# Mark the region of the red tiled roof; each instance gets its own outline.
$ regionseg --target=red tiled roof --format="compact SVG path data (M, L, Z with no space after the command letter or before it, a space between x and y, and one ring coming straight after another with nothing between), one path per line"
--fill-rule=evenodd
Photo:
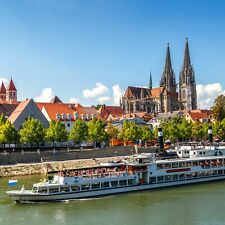
M0 94L6 94L6 89L4 83L2 82L0 89Z
M30 98L29 100L27 100L20 102L20 103L13 112L10 116L9 119L9 121L13 124L17 118L18 118L20 114L25 108L29 103L31 100Z
M16 89L13 81L12 78L11 78L7 88L8 91L15 91L18 89Z
M101 118L103 119L107 119L110 115L115 118L116 117L120 117L124 115L125 113L120 106L106 106L104 105L103 107L102 105L98 111L98 114L99 112Z
M60 121L74 121L74 113L76 113L76 111L68 107L67 105L63 104L53 103L49 103L43 104L37 103L38 107L45 110L46 111L48 115L50 120L57 120L57 114L61 115L60 116ZM62 118L62 114L65 114L66 116L66 118L64 119ZM67 117L68 113L70 116L70 118Z
M196 122L200 120L200 119L209 118L209 115L207 113L201 112L194 112L192 111L187 113L190 117L193 122Z
M151 89L151 96L154 98L160 97L161 92L162 94L163 88L164 87L157 87L159 88L155 88Z

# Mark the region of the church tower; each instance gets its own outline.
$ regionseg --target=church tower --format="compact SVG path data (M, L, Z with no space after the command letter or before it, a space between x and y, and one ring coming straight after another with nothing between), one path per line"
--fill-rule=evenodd
M12 79L13 78L11 78L7 88L6 91L6 101L10 103L15 102L17 102L17 90Z
M186 38L185 50L184 55L184 60L182 68L180 73L179 80L179 93L180 109L183 110L192 110L197 109L197 100L196 87L195 76L193 68L191 64L190 55L189 51L188 38Z
M176 81L174 72L172 68L170 53L170 49L169 44L168 42L166 54L166 58L164 70L161 77L160 83L160 87L164 87L164 89L162 95L162 112L169 112L177 109L177 100L176 85Z
M6 89L4 83L2 82L0 89L0 100L1 102L5 102L6 100Z

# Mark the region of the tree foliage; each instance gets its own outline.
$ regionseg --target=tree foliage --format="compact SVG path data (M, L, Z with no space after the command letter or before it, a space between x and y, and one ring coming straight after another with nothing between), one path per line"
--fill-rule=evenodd
M20 137L20 141L23 143L40 143L44 141L45 134L45 130L42 123L38 120L34 118L30 117L23 123L23 124L22 128L19 131Z
M215 99L214 104L211 109L213 114L213 117L218 121L222 121L225 117L225 95L220 95Z
M6 122L0 125L0 143L8 143L6 144L17 143L19 140L19 136L17 131L14 126L14 125L11 124L10 121L7 120Z
M50 125L48 129L46 129L46 136L45 136L47 141L56 142L54 141L58 142L67 141L67 132L64 124L59 121L52 121L51 120Z
M141 139L144 141L152 140L154 135L152 130L147 126L143 126L145 127L142 127L141 134L142 132Z
M118 135L121 140L130 141L135 141L141 139L142 134L141 130L142 131L140 127L139 127L133 122L132 122L125 120L123 124L123 126L119 134L120 135Z
M87 140L88 132L88 128L87 123L80 119L79 119L77 120L76 120L73 127L70 132L69 137L70 140L76 141L80 143Z
M98 119L94 118L88 123L88 140L93 141L101 142L102 141L106 140L107 136L107 134L105 130L105 126L104 122Z
M117 138L119 130L118 132L118 130L110 121L107 126L107 128L106 132L108 136L109 139Z

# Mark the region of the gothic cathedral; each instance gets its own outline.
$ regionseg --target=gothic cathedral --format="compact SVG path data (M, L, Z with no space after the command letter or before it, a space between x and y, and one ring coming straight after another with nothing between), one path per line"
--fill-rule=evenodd
M161 78L160 83L160 87L156 88L152 88L152 78L150 73L149 88L134 87L128 86L126 91L121 100L121 106L126 113L132 113L145 112L149 113L160 112L170 112L180 110L192 110L197 109L197 102L196 85L194 71L190 59L189 48L188 43L188 39L186 39L185 49L184 56L184 60L180 74L179 79L179 90L177 93L177 87L175 75L172 66L170 54L170 48L168 43L166 53L166 57L164 69Z

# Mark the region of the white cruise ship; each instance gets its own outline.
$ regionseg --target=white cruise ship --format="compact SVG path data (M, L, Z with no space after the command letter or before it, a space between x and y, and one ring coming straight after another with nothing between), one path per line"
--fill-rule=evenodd
M100 196L111 195L128 192L137 191L170 186L181 185L207 181L220 180L225 178L225 156L207 156L200 154L199 150L190 150L189 152L191 157L185 158L158 159L154 153L134 155L119 163L113 163L113 162L102 164L97 168L78 170L69 171L55 175L52 181L34 184L32 190L24 190L26 189L7 191L7 194L14 200L21 203L28 202L60 201L74 199L91 198Z

